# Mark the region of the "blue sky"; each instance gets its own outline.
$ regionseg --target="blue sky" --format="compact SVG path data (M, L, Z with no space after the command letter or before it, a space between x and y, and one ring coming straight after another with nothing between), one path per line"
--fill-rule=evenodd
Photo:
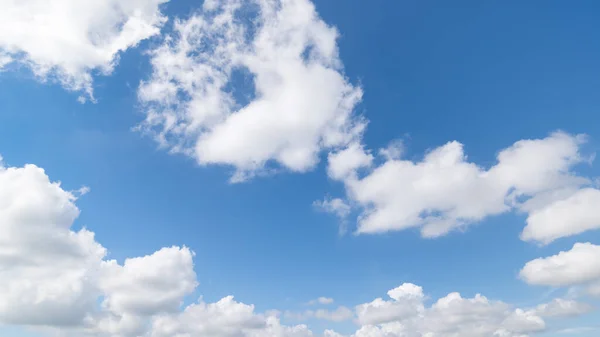
M590 158L599 150L600 46L598 39L600 6L596 1L461 2L383 1L313 1L321 22L338 30L339 65L333 71L364 96L349 107L349 124L368 119L365 130L331 146L318 146L318 161L299 169L272 156L253 169L226 145L206 145L206 154L169 153L176 145L158 146L156 133L135 131L133 127L143 124L152 108L165 115L171 108L186 109L181 102L140 98L140 81L157 82L156 53L173 31L174 18L204 17L200 1L172 0L155 8L170 20L162 25L152 22L160 30L114 54L112 71L101 75L102 64L86 64L70 75L64 69L72 61L57 62L49 73L33 76L36 62L51 62L10 38L0 36L0 49L15 59L0 71L0 151L6 167L20 168L30 163L44 169L50 181L60 181L63 191L74 191L86 185L91 191L75 200L81 213L70 230L89 229L108 251L108 257L122 265L127 258L150 255L163 247L185 246L194 252L194 268L199 286L181 296L187 306L201 296L208 304L232 294L237 301L254 305L257 313L278 309L282 325L306 324L319 337L326 328L345 335L380 336L356 333L363 325L354 307L370 301L407 282L424 288L426 307L454 291L469 299L478 294L527 310L560 297L593 306L599 303L585 288L600 278L553 285L522 273L527 262L573 249L576 243L600 244L600 221L593 213L599 199L586 199L591 210L589 230L561 235L547 244L519 238L529 216L535 213L519 206L478 219L456 216L469 224L434 238L423 238L418 224L398 231L400 220L372 225L384 229L375 233L355 234L362 220L385 206L403 208L402 190L378 190L370 200L349 176L338 179L330 174L328 156L356 144L374 157L374 164L351 168L362 180L395 159L419 163L427 153L454 140L464 145L465 160L486 171L497 164L497 153L524 139L542 140L561 129L571 141L578 134L587 134L587 142L576 145L581 157ZM558 336L557 330L587 328L571 335L596 336L598 312L585 312L562 319L545 318L545 328L523 333L544 336ZM336 300L326 308L349 307L353 316L337 322L314 317L304 311L319 309L305 303L322 296ZM573 160L566 173L590 180L576 187L596 189L597 161ZM0 314L8 334L34 329L41 337L55 329L50 323L14 322ZM240 106L257 99L251 78L230 80ZM351 208L344 220L317 208L314 202L338 198ZM402 147L401 159L378 156L376 152L396 140ZM536 168L552 167L552 144L549 154L530 153L523 158L538 158ZM197 139L173 133L168 136L179 141L200 143L202 134ZM236 169L249 177L241 183L229 182ZM89 72L94 80L76 87L71 84ZM570 260L576 273L595 267ZM477 199L458 203L456 209L476 207ZM77 333L79 326L58 327L64 333ZM389 202L379 200L392 192L400 195ZM448 212L424 205L423 212ZM562 223L546 225L573 228L578 224ZM349 231L340 235L340 222L345 223ZM93 91L94 104L86 92L88 85ZM563 176L551 176L552 185ZM297 109L299 118L304 118L302 107ZM537 190L524 197L535 199ZM276 119L269 130L281 125ZM6 201L18 197L6 193ZM12 288L1 285L0 293ZM293 313L307 316L296 320ZM439 332L433 336L453 336ZM287 109L286 101L277 107ZM84 104L77 97L88 97Z

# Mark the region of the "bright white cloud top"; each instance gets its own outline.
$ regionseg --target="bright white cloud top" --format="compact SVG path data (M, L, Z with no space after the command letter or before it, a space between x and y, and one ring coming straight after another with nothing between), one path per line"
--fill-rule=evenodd
M31 68L35 75L44 80L50 77L57 79L66 89L78 91L85 91L89 98L93 98L92 79L92 71L111 73L117 61L119 53L137 45L141 41L159 33L160 28L167 19L160 12L159 6L169 0L90 0L86 1L74 0L4 0L0 12L0 68L16 61Z
M146 120L140 125L141 129L152 134L159 144L174 152L184 153L194 158L201 164L219 164L231 166L236 170L232 181L241 181L274 168L283 168L296 172L306 172L317 164L321 150L343 146L361 134L365 124L353 116L353 109L362 97L361 89L349 83L344 75L336 43L338 32L319 18L312 3L308 0L286 1L205 1L202 13L175 23L175 32L166 38L163 45L152 51L153 75L139 87L139 97L146 107ZM235 91L236 86L245 88L241 93Z
M523 240L547 244L559 238L575 235L590 230L600 228L600 220L596 211L600 205L599 192L593 179L578 175L575 170L577 165L589 162L589 156L582 155L581 146L586 142L586 136L556 132L545 138L519 141L498 153L496 164L487 169L468 161L462 144L454 141L429 151L421 161L416 162L400 158L399 154L394 156L385 155L381 164L375 165L375 157L358 144L352 144L343 150L329 154L329 176L344 183L349 201L362 212L358 220L357 233L377 233L415 228L419 228L423 237L437 237L455 230L460 230L487 217L513 210L528 213L527 224L521 236Z

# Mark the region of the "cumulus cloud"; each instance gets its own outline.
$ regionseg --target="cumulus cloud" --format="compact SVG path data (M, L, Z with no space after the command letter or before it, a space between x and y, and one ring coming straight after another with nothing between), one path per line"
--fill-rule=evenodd
M6 0L0 6L0 66L16 61L28 66L41 80L52 76L69 90L84 91L92 98L92 71L110 73L117 61L119 53L137 45L141 41L159 33L160 28L166 19L160 12L159 6L169 0L91 0L87 1L73 0Z
M357 321L362 325L373 325L392 322L393 321L401 321L422 313L424 310L423 302L424 298L422 288L412 284L405 284L397 288L391 290L387 293L391 300L385 300L381 298L377 298L371 302L356 306Z
M322 150L344 146L359 136L366 124L352 112L362 96L361 89L349 83L344 75L337 47L338 32L319 17L313 4L307 0L247 1L227 0L205 2L201 12L185 20L176 20L173 34L165 39L164 44L153 50L151 59L153 72L149 79L141 83L138 94L147 117L138 128L152 135L160 145L172 151L194 157L201 165L214 164L226 165L236 169L232 181L242 181L274 169L281 168L296 172L304 172L313 168L317 163Z
M43 169L31 164L20 167L6 167L0 159L0 324L11 325L36 326L40 331L49 330L75 336L173 336L173 332L214 336L263 336L298 337L312 335L306 326L289 327L281 325L276 317L252 312L254 307L236 302L230 296L215 303L197 303L182 309L184 298L193 292L198 284L193 263L193 252L185 247L163 248L147 256L128 258L123 264L107 259L107 250L95 240L94 233L86 229L72 230L80 211L75 204L77 197L72 193L62 189L60 183L52 182Z
M586 136L556 132L545 138L519 141L498 153L496 164L487 169L467 160L463 145L454 141L429 151L420 162L403 159L398 144L382 150L384 161L373 167L373 156L361 146L354 143L342 150L328 154L328 174L332 179L342 181L346 188L348 199L362 211L358 219L357 233L376 233L413 228L419 228L423 237L438 237L454 230L460 230L487 217L513 210L528 213L527 225L522 235L523 240L534 241L545 244L562 237L578 234L588 230L600 228L600 222L594 209L600 206L600 191L593 187L593 180L577 175L573 170L575 166L588 160L581 152L581 146L586 142Z
M520 277L529 284L550 286L557 287L564 287L580 285L587 286L590 293L596 293L596 289L600 286L600 246L589 243L577 243L568 251L563 251L555 255L549 257L536 259L529 262L524 266L520 272Z
M84 315L92 309L99 290L95 281L99 277L98 268L107 251L94 240L94 234L86 229L72 231L68 229L80 212L74 204L75 197L70 193L62 190L59 184L50 182L42 169L32 165L20 168L4 167L0 166L0 321L8 324L55 325L76 325L84 319Z
M172 336L249 337L309 337L314 335L305 324L284 326L273 311L262 313L256 312L253 305L238 302L230 295L212 304L202 301L183 307L184 299L194 291L198 283L193 264L193 252L185 247L167 247L146 256L127 258L122 264L106 258L107 251L88 229L73 230L73 225L79 214L76 196L48 178L44 170L34 165L10 168L0 163L0 324L35 326L41 331L77 336L163 337ZM502 302L489 300L480 295L468 299L455 292L439 299L430 306L425 305L426 298L421 287L407 283L389 291L387 300L379 299L356 306L354 311L343 306L336 309L311 311L302 319L320 319L338 322L354 318L360 326L354 336L423 336L452 337L525 336L529 333L543 330L546 326L541 316L561 317L577 315L585 312L584 308L571 302L558 301L529 310L519 309ZM550 260L542 260L529 269L537 271L538 283L544 283L551 278L566 279L565 284L573 283L573 271L541 266ZM599 270L593 263L599 260L591 244L580 244L573 251L584 250L582 269ZM584 279L579 272L579 283L598 279L598 275L589 275ZM316 301L324 304L331 303L331 299L323 297ZM332 331L326 331L324 336L341 336ZM564 265L559 260L549 264ZM584 255L589 248L592 255Z
M524 310L499 301L492 301L479 294L472 298L463 298L459 293L451 293L437 300L429 307L425 305L426 296L424 296L422 288L413 284L405 284L388 292L389 300L376 299L371 302L356 306L359 328L351 337L420 337L425 336L448 337L484 337L495 336L500 337L507 336L511 337L522 336L545 330L545 321L533 310ZM328 330L323 334L328 337L341 337L342 335L332 330Z

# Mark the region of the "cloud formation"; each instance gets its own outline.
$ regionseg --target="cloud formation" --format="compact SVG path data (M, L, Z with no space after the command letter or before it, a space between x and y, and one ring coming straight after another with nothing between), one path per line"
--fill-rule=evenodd
M419 228L423 237L438 237L455 230L461 230L488 217L510 211L527 212L527 224L521 236L523 240L547 244L559 238L575 235L588 230L600 228L600 219L594 210L600 207L600 190L594 188L594 180L575 174L574 167L590 160L581 154L581 146L586 142L586 136L556 132L545 138L519 141L499 152L496 165L486 168L468 161L462 144L454 141L429 151L420 162L403 159L398 145L384 150L382 163L374 165L376 159L365 148L357 143L351 144L345 149L329 154L328 174L332 179L344 182L349 201L343 204L353 204L361 211L356 232L368 234Z
M137 45L141 41L159 33L160 28L167 18L161 14L159 6L169 0L90 0L86 1L74 0L8 0L2 2L0 13L0 67L16 61L27 66L42 80L52 77L57 80L67 89L77 91L84 91L89 98L93 98L92 87L92 72L110 73L117 61L119 53Z
M275 313L256 313L253 305L238 302L230 295L214 303L199 302L183 307L184 299L194 292L198 284L193 262L194 253L186 247L166 247L146 256L125 259L123 264L107 259L107 250L95 240L94 233L85 228L75 231L72 227L79 214L76 193L63 190L60 183L52 182L41 168L34 165L11 167L0 164L0 285L0 324L36 326L39 331L51 333L59 330L72 336L137 336L160 337L174 336L253 337L306 337L314 335L306 325L287 326L282 324ZM420 286L407 283L387 292L389 299L378 298L370 302L358 305L353 310L342 306L334 310L309 310L296 318L303 320L316 319L338 322L353 319L360 326L353 336L427 336L446 337L523 336L546 329L543 317L571 317L587 313L592 307L570 300L558 299L531 309L519 309L499 301L492 301L481 295L466 299L457 293L451 293L428 306L427 297ZM529 283L556 285L580 284L598 281L600 275L594 275L597 247L590 244L577 244L572 251L530 262L522 271L522 275ZM334 300L324 297L314 300L320 304L330 304ZM324 336L341 336L332 331L326 331Z
M139 99L145 107L146 120L138 127L155 138L160 145L175 153L183 153L194 158L202 165L219 164L233 167L235 171L232 181L237 182L280 168L295 172L306 172L318 164L320 151L345 145L360 135L366 123L354 116L353 111L362 96L361 89L349 83L344 74L337 47L338 32L319 17L313 4L307 0L266 1L258 0L249 1L227 0L205 2L201 13L175 23L174 33L167 37L162 45L152 51L153 74L139 86Z
M426 298L421 287L411 284L404 284L388 292L389 299L378 298L371 302L356 306L357 321L360 326L351 337L421 337L425 336L446 337L487 337L491 336L502 337L521 337L546 330L546 325L535 309L519 309L500 301L492 301L479 294L472 298L464 298L458 293L451 293L439 299L429 306L425 304ZM324 335L328 337L342 337L343 335L331 330L327 330Z
M184 299L194 291L198 284L193 263L193 252L185 247L167 247L146 256L126 259L123 264L107 259L107 249L95 240L94 233L84 228L77 231L71 228L80 212L75 203L77 199L75 193L63 190L60 183L52 182L41 168L34 165L19 167L5 167L0 157L0 324L10 325L35 326L39 331L70 333L74 336L173 336L174 333L214 336L310 336L310 332L304 326L288 327L281 325L276 317L254 313L253 307L234 301L231 296L214 303L199 302L182 309Z

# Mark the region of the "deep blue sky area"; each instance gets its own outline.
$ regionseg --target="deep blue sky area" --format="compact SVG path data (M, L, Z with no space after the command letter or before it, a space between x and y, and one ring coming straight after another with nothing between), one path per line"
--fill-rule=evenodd
M184 245L195 251L195 267L200 285L189 301L195 301L200 294L209 302L231 295L257 309L302 310L307 301L322 296L336 298L336 303L350 307L370 301L405 282L419 284L433 301L455 291L469 298L478 293L520 306L532 306L554 297L549 288L530 286L517 277L525 262L571 248L576 241L600 244L600 232L588 232L541 246L518 239L527 215L514 212L488 218L467 228L436 239L422 239L417 229L373 235L338 234L338 219L315 209L311 204L326 195L344 196L343 185L327 177L325 152L318 167L303 174L284 172L238 184L227 183L234 169L219 165L200 166L193 159L158 148L153 139L132 129L144 119L136 92L140 80L149 78L150 66L145 49L159 43L158 36L122 53L111 76L94 76L95 103L79 104L76 94L51 81L42 84L24 67L0 73L0 153L9 167L32 163L45 169L48 176L69 191L88 185L92 191L76 201L81 213L74 228L86 227L96 233L96 240L109 249L109 257L122 262L126 257L147 255L165 246ZM497 153L520 139L542 138L557 130L590 135L582 150L587 155L600 151L600 1L363 1L357 0L335 1L315 0L315 7L324 21L339 30L338 47L347 78L364 89L364 98L355 110L370 120L362 142L374 150L400 138L405 146L404 158L418 162L427 151L456 139L463 144L468 160L486 168L495 164ZM163 8L169 17L188 17L198 1L173 0ZM597 162L578 166L577 171L588 176L600 176ZM598 315L574 319L575 325L591 326ZM342 333L353 332L352 323L334 323ZM326 326L324 322L313 322L315 332ZM350 228L356 228L356 213L350 218Z

